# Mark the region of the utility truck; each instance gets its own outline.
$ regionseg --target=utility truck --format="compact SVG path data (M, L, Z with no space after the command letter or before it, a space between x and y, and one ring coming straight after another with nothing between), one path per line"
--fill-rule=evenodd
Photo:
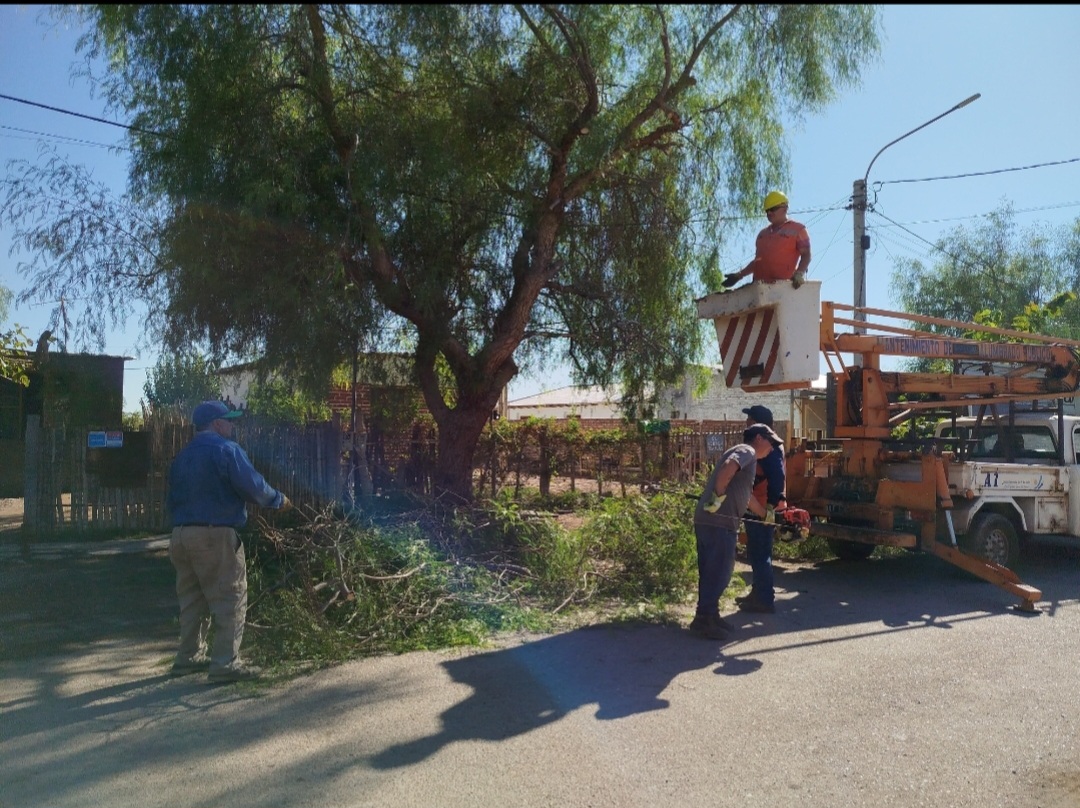
M866 559L879 544L929 552L1020 597L1020 610L1033 611L1043 593L1020 580L1008 565L1015 562L1022 536L1046 533L1077 534L1080 484L1070 485L1078 463L1073 439L1076 419L1066 420L1060 402L1080 389L1080 343L946 319L819 301L820 282L808 281L801 286L753 283L696 300L699 318L714 320L727 384L749 391L806 388L818 377L821 355L828 366L829 433L824 441L789 447L787 458L787 501L812 515L811 533L825 537L841 559ZM949 361L952 372L883 371L884 356ZM939 421L933 436L897 437L899 426L912 427L916 419ZM1034 441L1053 417L1059 425L1056 439ZM1018 435L1031 437L1038 448L1005 447ZM1016 410L1052 407L1053 415L1018 414Z

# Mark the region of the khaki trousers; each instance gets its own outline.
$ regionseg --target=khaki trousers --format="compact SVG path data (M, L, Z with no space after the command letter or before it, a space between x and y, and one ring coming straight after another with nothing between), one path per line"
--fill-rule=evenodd
M210 656L211 670L217 670L238 661L247 610L246 558L243 547L235 530L229 527L183 526L172 529L168 554L177 573L176 588L180 610L180 641L176 661L187 661L205 651L207 631L212 616L214 623L214 641Z

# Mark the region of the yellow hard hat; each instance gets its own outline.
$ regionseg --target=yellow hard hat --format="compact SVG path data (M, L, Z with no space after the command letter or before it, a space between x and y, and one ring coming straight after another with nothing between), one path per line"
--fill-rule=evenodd
M774 190L768 193L764 200L763 209L767 211L772 208L781 205L788 205L788 198L782 192Z

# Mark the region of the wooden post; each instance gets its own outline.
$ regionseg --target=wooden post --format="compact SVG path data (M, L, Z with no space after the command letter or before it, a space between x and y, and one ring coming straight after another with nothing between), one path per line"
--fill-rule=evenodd
M24 491L23 514L23 533L32 535L38 531L40 523L40 487L41 417L37 415L28 415L26 421L24 448Z

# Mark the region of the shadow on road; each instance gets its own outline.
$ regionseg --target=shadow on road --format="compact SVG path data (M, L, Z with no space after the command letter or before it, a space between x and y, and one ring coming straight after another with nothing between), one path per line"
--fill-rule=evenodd
M164 550L155 553L111 556L75 555L61 558L9 559L0 566L0 661L24 659L35 656L62 653L99 641L126 638L176 640L175 574Z
M723 669L727 664L717 643L705 641L676 626L667 626L605 623L548 637L510 648L470 656L441 663L452 679L473 689L471 695L441 713L441 732L387 749L372 759L375 768L393 768L418 763L452 742L472 740L499 741L540 728L581 707L596 705L595 718L608 721L668 707L669 702L659 696L679 674L719 662ZM745 665L736 664L726 670L733 674L744 672Z
M858 561L831 560L808 565L776 565L777 615L735 613L727 618L739 625L738 643L725 646L729 653L738 655L737 645L743 641L767 636L773 638L799 631L796 643L803 646L823 642L848 642L864 637L922 629L948 630L960 622L1003 615L1029 620L1053 615L1062 603L1076 602L1076 580L1080 565L1080 547L1038 542L1025 547L1025 559L1014 569L1024 582L1042 589L1043 597L1035 613L1016 611L1020 599L929 554L917 553ZM834 629L847 626L854 630L818 639L811 631L815 629ZM777 652L794 646L780 641L771 643L769 650L755 650L754 655Z

